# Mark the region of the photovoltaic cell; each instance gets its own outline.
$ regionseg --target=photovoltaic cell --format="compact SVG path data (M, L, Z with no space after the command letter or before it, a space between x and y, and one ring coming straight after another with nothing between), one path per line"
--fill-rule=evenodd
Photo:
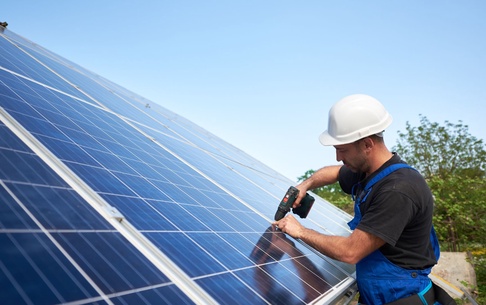
M168 278L155 270L150 262L124 238L117 232L75 192L60 179L52 179L57 175L24 145L2 124L0 128L2 139L0 154L2 158L11 157L13 152L18 158L9 160L16 163L25 174L6 178L6 171L2 173L0 184L0 267L1 271L0 284L2 288L0 293L3 304L54 304L78 301L89 303L105 304L109 294L117 293L134 294L133 298L139 298L137 289L152 289L151 287L165 287L167 304L175 302L191 302Z
M354 282L354 267L327 258L269 226L279 201L292 182L229 144L181 117L46 50L7 30L3 30L0 36L0 199L0 284L0 298L8 304L92 304L182 304L203 303L242 304L303 304L316 301L329 302L342 295ZM318 197L309 218L301 221L307 226L331 234L349 234L346 223L351 217Z

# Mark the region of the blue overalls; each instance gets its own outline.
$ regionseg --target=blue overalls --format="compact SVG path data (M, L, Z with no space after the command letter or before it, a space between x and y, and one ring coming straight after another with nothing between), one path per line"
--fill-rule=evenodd
M402 268L392 263L378 249L357 263L356 268L357 280L358 288L360 292L360 302L364 304L371 305L385 304L417 293L419 291L418 295L424 304L428 304L422 296L432 287L432 283L428 276L432 268L420 270L411 270ZM360 204L364 202L371 191L372 186L381 179L398 169L403 168L413 168L406 164L402 163L397 163L387 167L380 172L367 183L361 196L356 196L354 186L352 192L354 203L355 217L348 224L353 231L361 220ZM430 237L437 261L440 255L440 251L438 242L433 225Z

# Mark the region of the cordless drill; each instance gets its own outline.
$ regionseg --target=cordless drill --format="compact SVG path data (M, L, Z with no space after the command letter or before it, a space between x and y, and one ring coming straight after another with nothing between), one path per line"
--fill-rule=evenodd
M279 205L274 218L277 221L281 219L289 212L299 193L298 189L292 186L291 186L283 198ZM309 212L312 207L315 200L312 196L306 193L305 197L301 200L299 207L291 209L293 213L298 215L302 218L306 218Z

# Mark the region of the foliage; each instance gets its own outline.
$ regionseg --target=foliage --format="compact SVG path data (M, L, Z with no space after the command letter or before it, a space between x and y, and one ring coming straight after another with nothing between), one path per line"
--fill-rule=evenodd
M476 301L479 304L486 304L486 248L481 248L477 249L472 249L471 253L472 257L471 263L474 267L476 276L477 289L476 294L478 295Z
M486 161L486 151L482 141L469 134L467 125L461 123L455 124L445 121L445 127L437 123L431 123L425 116L420 117L421 126L413 127L407 122L405 133L398 132L400 137L394 150L398 151L403 159L422 173L426 179L435 197L435 206L434 222L442 246L451 251L459 251L467 245L473 242L486 244L486 187L485 175Z
M460 120L457 125L445 120L445 126L430 122L425 116L420 116L421 125L417 127L412 127L408 121L406 124L406 133L399 132L399 138L396 149L405 160L411 165L418 169L426 179L436 176L442 178L446 178L452 175L467 175L471 177L484 178L486 166L486 153L483 141L469 134L467 125L464 125Z
M486 179L471 178L466 175L456 175L441 179L435 176L427 180L435 198L434 222L442 247L450 251L461 251L469 245L475 243L486 244Z

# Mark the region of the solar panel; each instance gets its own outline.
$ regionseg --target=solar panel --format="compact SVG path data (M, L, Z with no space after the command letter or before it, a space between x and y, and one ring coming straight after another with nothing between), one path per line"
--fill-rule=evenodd
M299 241L273 229L270 224L280 199L292 182L233 146L178 115L62 58L4 28L0 36L0 256L0 298L4 304L272 304L333 303L354 285L354 267L325 257ZM328 234L345 235L350 233L346 224L351 217L318 197L311 213L303 222L307 226Z

